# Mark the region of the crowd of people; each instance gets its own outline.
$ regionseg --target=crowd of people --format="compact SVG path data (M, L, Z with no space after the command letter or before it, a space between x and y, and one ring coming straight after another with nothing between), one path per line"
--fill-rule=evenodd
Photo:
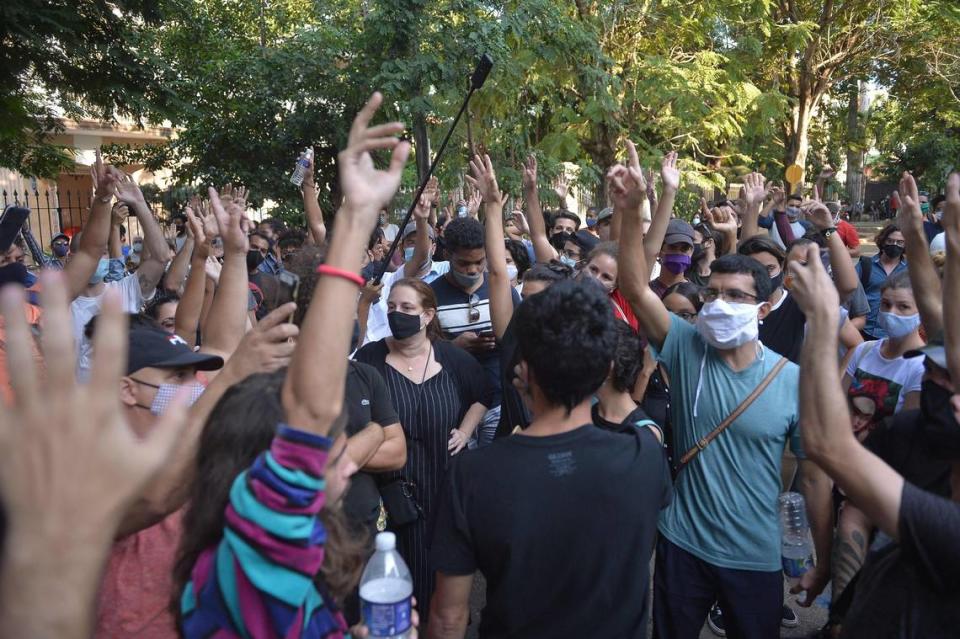
M960 247L960 174L953 174L933 211L908 172L899 184L897 217L876 236L877 256L864 257L838 202L821 200L823 182L789 194L757 173L746 175L738 200L704 201L689 223L673 211L682 176L676 152L666 153L657 172L642 169L633 143L606 175L609 206L586 216L541 207L537 158L524 163L522 194L502 192L489 156L474 156L466 171L471 193L444 201L436 180L429 181L404 228L387 221L410 149L397 122L372 124L383 98L376 92L356 117L338 164L343 201L326 227L310 165L302 184L305 228L248 218L245 189L228 186L190 199L168 239L133 179L96 157L92 208L81 233L53 237L48 255L30 246L36 268L27 268L23 244L15 243L0 257L0 390L0 488L3 540L0 574L0 635L7 637L367 637L357 585L378 531L391 530L412 575L416 614L409 636L464 638L477 572L487 585L479 637L620 637L697 638L706 624L719 636L768 639L798 620L786 599L777 500L785 490L803 494L816 561L789 588L799 606L809 606L830 587L830 619L823 636L949 638L960 629L960 505ZM119 232L131 214L143 231L129 246Z

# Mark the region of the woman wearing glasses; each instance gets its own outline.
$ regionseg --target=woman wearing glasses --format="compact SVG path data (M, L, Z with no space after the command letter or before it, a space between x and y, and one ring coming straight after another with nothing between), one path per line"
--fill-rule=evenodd
M870 308L863 332L866 340L885 338L887 333L878 321L881 299L881 288L887 278L905 270L907 266L905 255L905 238L896 224L889 224L876 235L875 242L880 252L871 258L861 257L856 266L857 273L864 288Z
M431 287L417 278L403 278L392 285L387 304L387 317L392 336L366 345L357 352L356 360L376 367L384 378L407 439L407 457L404 469L382 477L381 491L388 516L387 527L397 534L398 549L407 562L414 579L414 592L423 618L429 618L429 603L436 581L428 562L427 535L435 504L451 457L463 450L491 403L491 390L484 371L476 360L463 350L442 339L437 314L437 300Z

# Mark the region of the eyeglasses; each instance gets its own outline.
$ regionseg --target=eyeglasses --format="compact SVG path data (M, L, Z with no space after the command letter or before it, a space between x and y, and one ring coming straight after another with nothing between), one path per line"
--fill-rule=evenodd
M890 241L885 242L885 246L889 246L891 245L901 247L905 247L905 241L892 240L888 240Z
M57 241L59 242L54 242L53 241L52 246L59 247L63 247L68 246L68 242L64 241Z
M471 323L478 322L481 316L480 309L476 307L480 302L479 296L472 293L468 299L468 318Z
M720 298L729 303L745 303L749 300L758 301L758 296L735 289L721 290L713 288L704 288L701 292L702 299L707 303L715 301Z

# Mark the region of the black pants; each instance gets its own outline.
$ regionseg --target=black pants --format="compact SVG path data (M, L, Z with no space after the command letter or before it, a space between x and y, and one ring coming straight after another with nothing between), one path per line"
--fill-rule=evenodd
M657 543L654 585L653 618L655 639L697 639L713 602L718 600L722 610L727 637L734 639L769 639L779 637L783 598L783 580L781 571L765 572L723 568L707 563L670 542L661 535Z

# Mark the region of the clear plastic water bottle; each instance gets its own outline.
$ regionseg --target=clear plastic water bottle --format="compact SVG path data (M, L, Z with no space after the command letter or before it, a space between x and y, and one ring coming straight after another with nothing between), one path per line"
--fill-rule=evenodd
M301 187L307 172L313 159L314 153L312 148L308 147L297 161L295 168L291 176L290 181L294 186Z
M368 628L370 637L393 639L404 639L409 636L411 625L411 602L413 590L412 578L404 561L395 548L396 544L395 534L391 532L381 532L376 535L376 550L365 568L361 578L359 592L363 622Z
M784 492L779 497L779 508L781 537L782 561L783 571L788 580L794 583L805 573L814 566L813 557L813 548L803 495L793 492Z

